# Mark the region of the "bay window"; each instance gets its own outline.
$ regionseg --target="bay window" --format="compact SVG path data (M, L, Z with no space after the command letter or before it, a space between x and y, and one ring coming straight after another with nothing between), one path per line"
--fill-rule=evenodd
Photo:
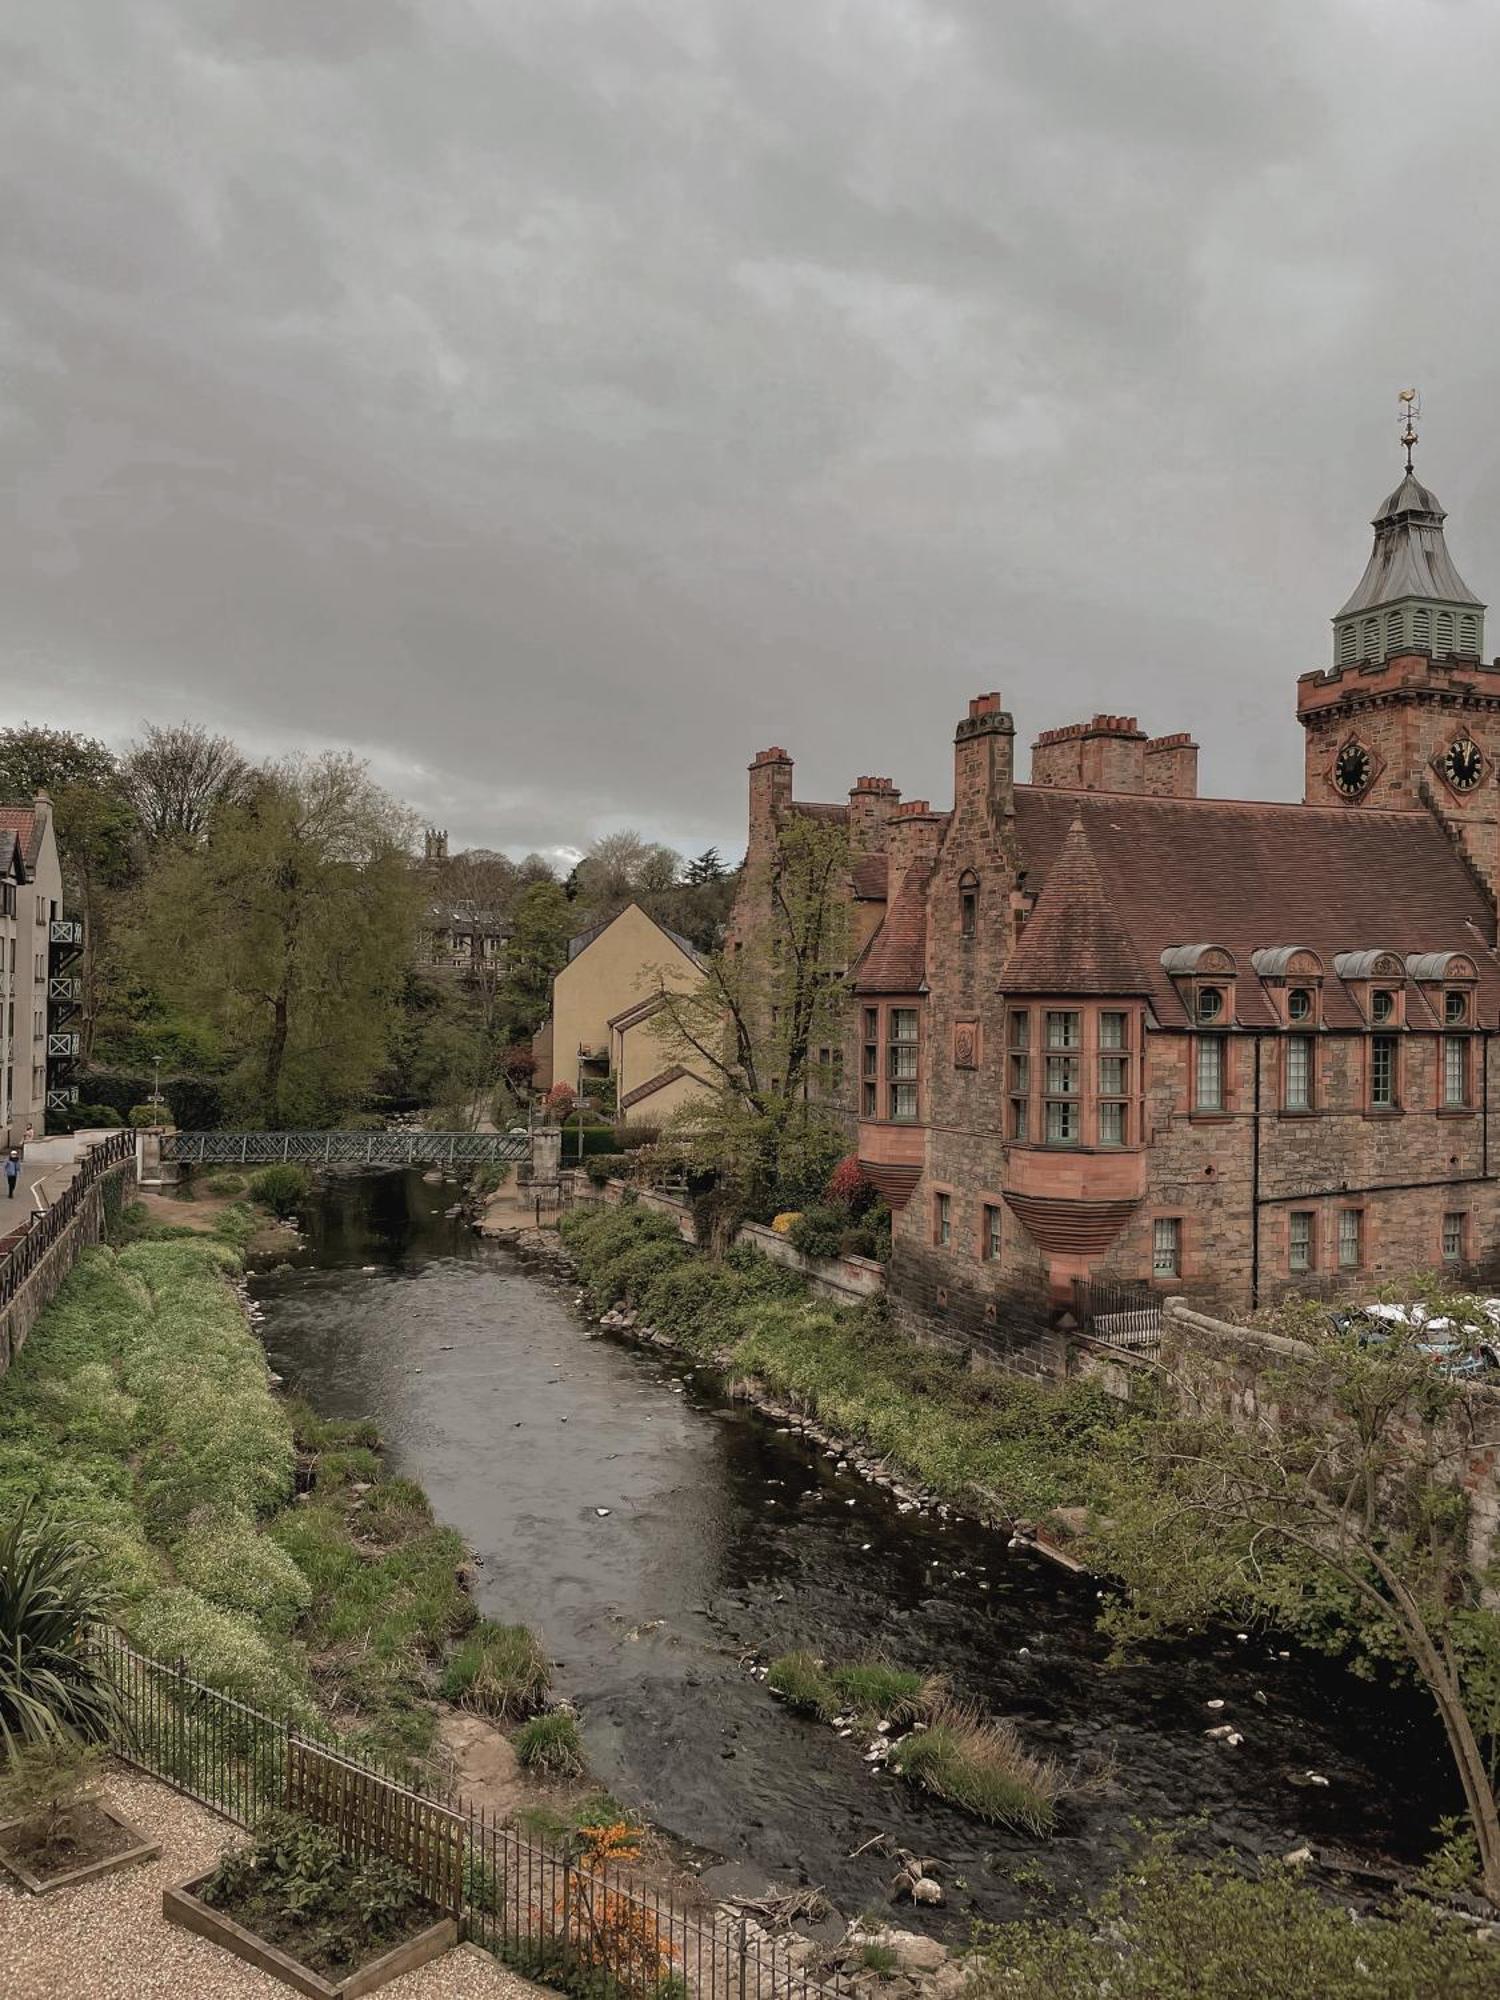
M1029 1134L1030 1065L1029 1040L1030 1013L1024 1010L1011 1010L1009 1018L1007 1065L1010 1108L1009 1138L1025 1141Z
M889 1085L888 1117L894 1122L915 1122L918 1115L918 1013L915 1008L893 1007L888 1010L887 1073Z
M1068 1145L1081 1143L1082 1129L1080 1094L1081 1048L1081 1013L1077 1010L1048 1010L1046 1017L1046 1044L1044 1078L1044 1133L1048 1145Z

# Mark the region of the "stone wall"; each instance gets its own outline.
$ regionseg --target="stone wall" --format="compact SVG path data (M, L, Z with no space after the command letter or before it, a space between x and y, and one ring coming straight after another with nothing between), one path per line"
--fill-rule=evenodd
M1313 1352L1305 1343L1204 1315L1176 1296L1165 1303L1159 1365L1185 1407L1225 1415L1241 1425L1277 1417L1274 1379L1279 1365ZM1500 1555L1500 1389L1477 1383L1465 1384L1446 1422L1444 1445L1464 1466L1463 1483L1469 1497L1469 1557L1475 1573L1483 1573Z
M81 1195L77 1212L13 1296L0 1310L0 1376L5 1373L22 1349L34 1325L73 1268L82 1250L105 1239L109 1216L136 1185L136 1160L133 1154L93 1182Z

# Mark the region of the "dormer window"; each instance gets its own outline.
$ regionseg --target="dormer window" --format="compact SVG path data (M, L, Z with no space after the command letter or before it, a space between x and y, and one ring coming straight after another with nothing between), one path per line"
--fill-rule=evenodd
M1373 1024L1382 1025L1390 1023L1396 1018L1396 997L1391 991L1378 989L1371 994L1370 1009L1370 1017Z
M1450 989L1444 993L1443 1008L1443 1018L1446 1026L1453 1027L1465 1025L1469 1018L1469 995L1464 989Z
M1312 1018L1313 1010L1313 997L1309 988L1290 988L1287 997L1287 1012L1289 1020L1296 1022L1305 1022Z
M1212 1022L1218 1020L1223 1012L1224 997L1222 989L1214 986L1206 986L1197 991L1197 1017L1200 1022Z

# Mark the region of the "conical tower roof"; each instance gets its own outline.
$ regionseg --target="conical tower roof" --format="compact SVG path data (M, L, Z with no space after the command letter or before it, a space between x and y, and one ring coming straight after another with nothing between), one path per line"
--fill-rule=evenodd
M1129 996L1148 993L1151 985L1136 946L1120 920L1107 893L1081 817L1075 816L1041 891L1038 901L1006 965L1001 984L1006 993L1068 996L1083 995Z

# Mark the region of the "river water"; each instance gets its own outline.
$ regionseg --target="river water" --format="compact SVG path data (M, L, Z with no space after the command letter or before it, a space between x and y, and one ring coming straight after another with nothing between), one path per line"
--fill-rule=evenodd
M1386 1693L1252 1637L1166 1653L1146 1665L1112 1670L1094 1630L1096 1586L975 1527L908 1514L763 1418L724 1401L714 1380L589 1331L564 1297L442 1215L453 1192L405 1173L333 1181L308 1216L308 1244L291 1269L255 1279L271 1363L325 1415L375 1417L394 1469L416 1477L481 1558L478 1602L488 1615L533 1626L556 1664L556 1686L579 1706L590 1769L624 1803L705 1853L711 1880L742 1887L817 1882L847 1916L878 1902L892 1863L851 1853L877 1831L944 1863L950 1906L924 1921L951 1933L975 1914L998 1920L1027 1908L1038 1865L1058 1896L1097 1889L1135 1818L1184 1826L1191 1842L1280 1855L1309 1839L1372 1857L1416 1858L1438 1814L1458 1809L1437 1727L1417 1696ZM948 1679L1068 1764L1107 1757L1114 1774L1104 1789L1066 1808L1058 1832L1044 1843L990 1829L865 1766L860 1743L788 1714L742 1666L800 1645L834 1657L878 1654ZM1208 1740L1206 1730L1228 1720L1245 1735L1238 1749Z

